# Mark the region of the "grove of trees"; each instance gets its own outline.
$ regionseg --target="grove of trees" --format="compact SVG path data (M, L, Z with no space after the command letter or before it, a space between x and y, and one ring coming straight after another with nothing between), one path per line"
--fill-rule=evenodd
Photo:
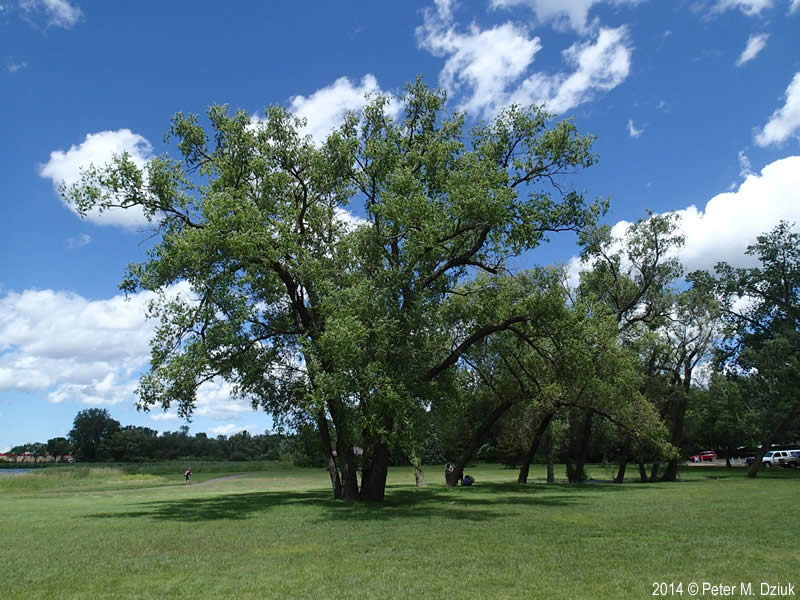
M235 392L295 431L315 431L336 498L383 500L389 464L401 456L421 471L425 460L448 459L456 466L447 483L456 486L466 464L482 451L503 453L521 467L519 482L527 481L528 466L540 450L566 464L569 481L585 480L587 460L600 454L618 463L617 481L623 481L629 460L638 463L640 478L675 480L679 461L703 433L693 425L731 403L747 404L748 418L735 419L739 434L769 444L797 433L798 264L797 233L784 223L750 249L763 266L744 270L719 265L716 276L697 273L686 279L675 254L683 242L674 215L651 215L632 225L619 240L599 221L608 204L587 200L569 184L569 175L596 162L591 137L580 136L571 120L556 122L541 108L512 107L466 132L463 114L446 112L444 94L417 81L406 88L401 117L390 118L387 97L375 96L322 141L303 136L303 122L281 107L270 107L260 121L218 105L209 108L205 125L197 115L175 114L170 131L181 158L156 157L141 169L124 153L105 166L88 165L80 183L60 191L80 212L123 208L143 211L157 231L148 260L130 266L121 288L158 292L150 314L159 324L152 346L151 367L137 390L140 408L177 406L180 415L191 416L199 386L217 377L233 383ZM530 265L538 246L561 231L577 234L585 267L576 286L562 267L516 268L523 255ZM697 369L716 372L709 386L697 386ZM729 445L733 431L715 433ZM742 309L736 298L751 298ZM177 285L191 294L174 294Z

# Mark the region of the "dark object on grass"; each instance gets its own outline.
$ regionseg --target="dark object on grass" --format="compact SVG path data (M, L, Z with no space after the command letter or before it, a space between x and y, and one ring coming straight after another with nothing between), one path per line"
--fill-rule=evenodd
M468 486L472 485L475 481L475 479L470 475L465 475L463 478L462 482L462 486Z

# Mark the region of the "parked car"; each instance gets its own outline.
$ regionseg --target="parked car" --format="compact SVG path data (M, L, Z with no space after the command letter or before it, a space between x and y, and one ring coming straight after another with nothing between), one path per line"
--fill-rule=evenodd
M712 461L718 458L718 456L715 452L708 450L710 451L703 451L696 455L690 456L689 459L692 462L696 463L708 461Z

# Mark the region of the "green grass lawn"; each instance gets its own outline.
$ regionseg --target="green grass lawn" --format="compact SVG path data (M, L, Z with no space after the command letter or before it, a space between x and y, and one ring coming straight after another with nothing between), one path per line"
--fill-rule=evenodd
M193 464L193 485L183 485L181 472L128 473L112 468L84 476L83 487L64 471L36 483L0 479L0 564L4 575L1 598L570 598L653 598L653 582L683 583L685 593L669 597L693 598L685 589L689 583L735 584L751 582L756 597L761 582L793 584L800 589L800 514L798 508L800 473L774 470L750 481L741 471L709 467L686 468L681 475L686 481L672 484L544 484L542 470L534 470L535 482L523 487L514 483L517 472L484 465L467 470L478 479L472 488L445 488L440 466L427 468L428 489L416 489L410 468L392 468L384 505L349 504L332 500L325 471L274 466L242 477L211 480L238 470L232 462L212 474ZM605 479L603 469L596 467L591 474Z

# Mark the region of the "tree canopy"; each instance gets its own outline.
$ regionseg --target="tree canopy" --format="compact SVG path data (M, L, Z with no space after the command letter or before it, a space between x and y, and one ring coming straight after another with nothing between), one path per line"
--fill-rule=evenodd
M476 307L508 292L510 259L539 245L551 232L588 229L605 207L605 202L585 203L582 194L559 187L560 178L594 163L590 137L581 137L570 120L555 123L543 109L512 107L465 133L463 114L446 114L444 94L418 82L407 86L400 118L390 118L386 97L374 96L360 114L353 113L323 142L302 136L303 122L281 107L270 107L259 121L216 105L207 110L208 130L197 115L174 115L168 138L176 141L181 158L156 157L141 169L124 153L105 166L88 166L80 183L61 192L79 211L140 208L150 218L160 234L146 261L131 265L121 287L127 291L153 290L162 294L150 309L160 325L152 344L151 367L137 389L141 408L176 404L181 415L191 415L199 385L219 376L235 384L235 391L282 419L311 414L320 432L335 495L346 498L383 499L389 445L414 436L415 416L437 398L439 381L473 344L535 318L534 298L509 298L494 319L450 318L452 299L467 294ZM364 449L361 490L357 484L354 447L357 441ZM190 297L167 293L176 284L189 285ZM360 203L364 219L354 219L345 211ZM480 272L488 278L486 285L466 287Z

